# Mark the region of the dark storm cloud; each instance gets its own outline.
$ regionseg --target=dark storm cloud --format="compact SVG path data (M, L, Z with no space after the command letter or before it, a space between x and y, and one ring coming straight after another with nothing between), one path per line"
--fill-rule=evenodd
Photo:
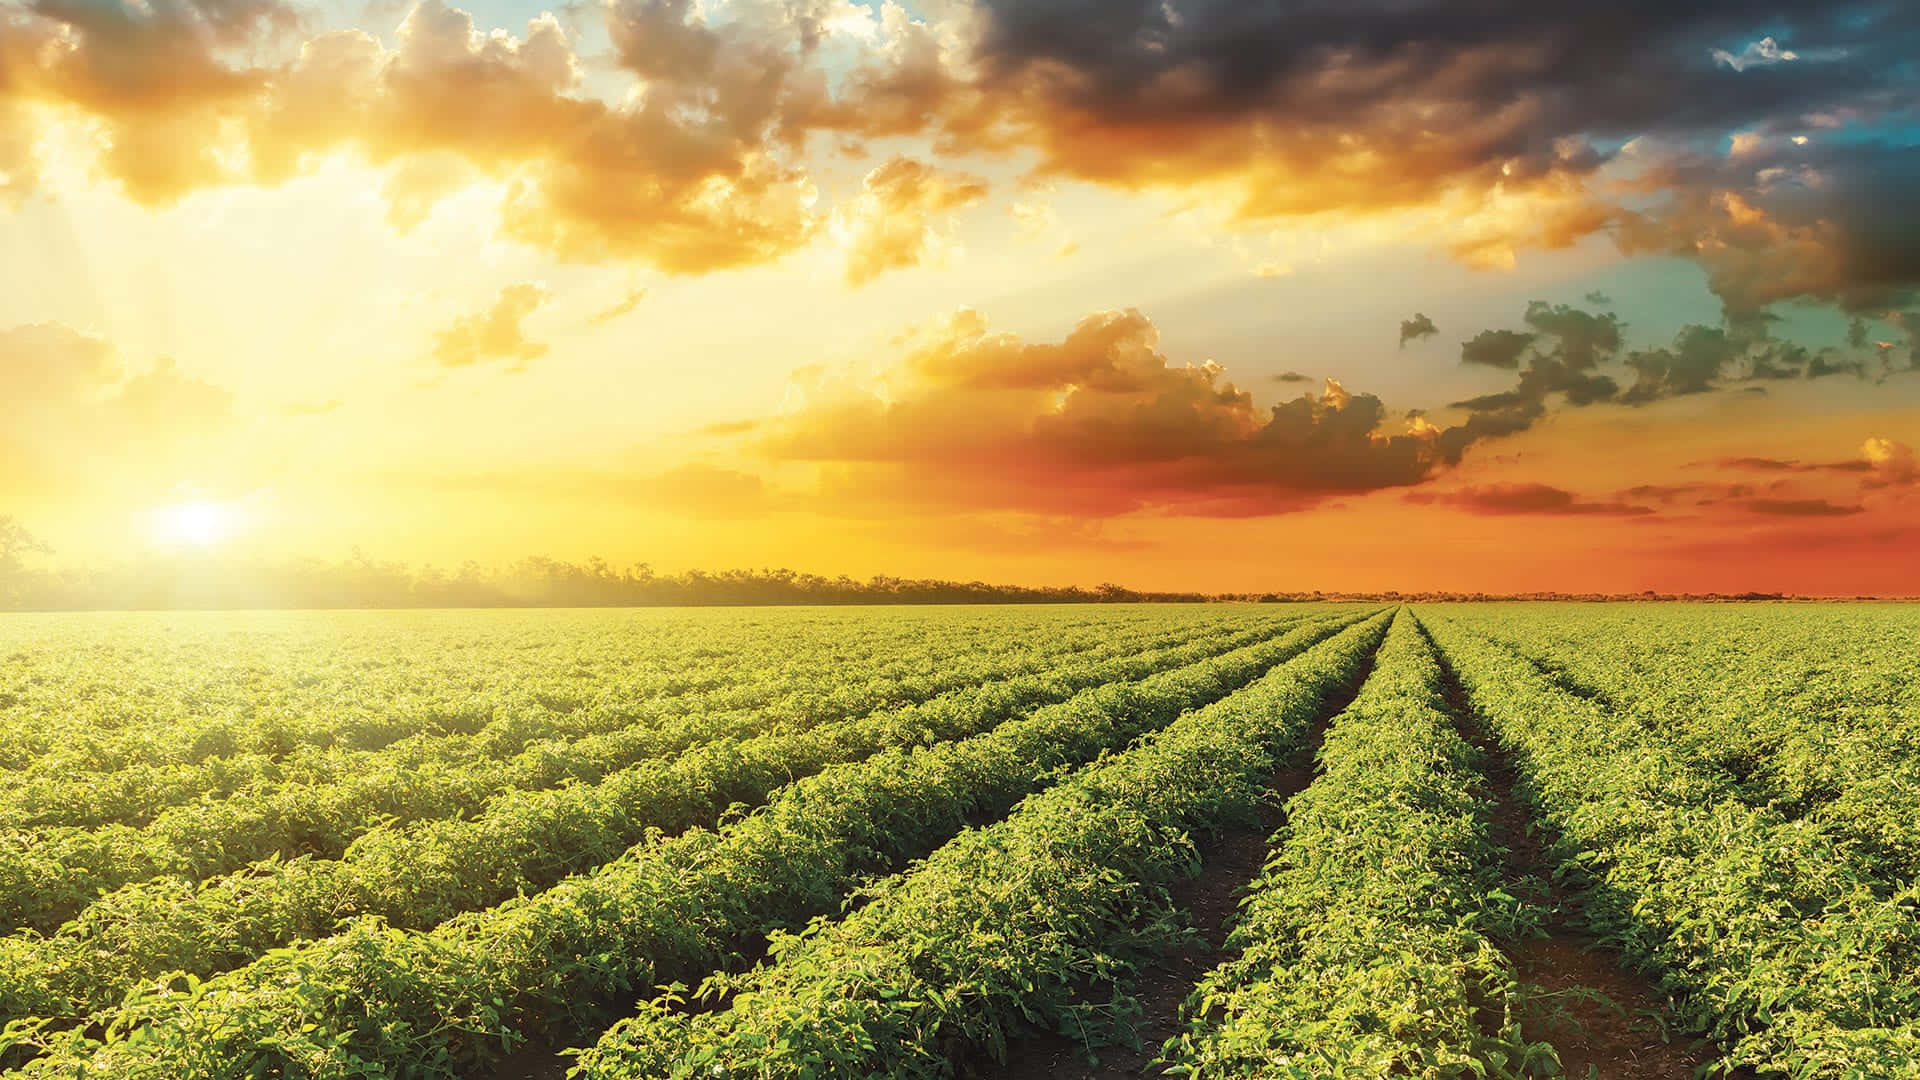
M1517 242L1553 246L1614 226L1629 249L1671 251L1701 260L1732 317L1752 318L1765 303L1806 295L1863 311L1907 295L1920 278L1920 147L1824 137L1836 128L1897 128L1917 115L1911 60L1920 44L1920 6L1795 0L1550 4L1505 0L1466 6L1429 0L1373 0L1315 5L1229 0L983 0L987 27L971 52L976 73L962 115L977 123L983 103L1056 171L1125 185L1236 177L1246 182L1245 217L1430 204L1445 195L1525 192L1553 197L1553 209L1515 226ZM1637 192L1619 202L1593 174L1617 162Z
M1411 318L1400 322L1399 344L1402 348L1410 341L1437 335L1439 331L1432 319L1423 313L1417 313Z

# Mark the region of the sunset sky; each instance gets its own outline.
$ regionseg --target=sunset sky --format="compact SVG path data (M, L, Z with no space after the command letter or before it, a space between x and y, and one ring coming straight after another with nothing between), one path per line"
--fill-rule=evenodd
M815 572L1208 589L1920 592L1920 5L1888 2L1481 3L1056 0L582 0L551 10L523 1L31 0L0 3L0 508L49 544L53 563L102 564L187 547L242 560L369 553L439 566L539 554L677 569L784 566Z

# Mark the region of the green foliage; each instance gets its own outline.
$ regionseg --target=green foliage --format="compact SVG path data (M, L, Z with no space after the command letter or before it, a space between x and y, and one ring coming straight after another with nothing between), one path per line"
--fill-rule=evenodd
M790 784L760 810L719 829L644 840L615 860L537 894L459 916L429 931L402 931L375 917L353 919L339 934L270 951L243 968L189 987L178 982L130 998L101 1039L82 1034L56 1039L22 1073L31 1076L113 1075L117 1077L382 1076L449 1077L499 1055L530 1034L582 1032L604 1017L605 1003L663 982L703 977L771 929L794 928L829 910L866 875L889 870L940 843L978 815L996 816L1057 774L1229 692L1336 629L1347 617L1335 617L1139 681L1109 683L1002 723L985 734L910 748L896 747Z
M1359 696L1334 722L1318 754L1321 776L1287 803L1287 825L1273 838L1274 855L1253 885L1228 945L1240 953L1204 978L1189 1001L1190 1028L1165 1048L1171 1073L1203 1080L1232 1077L1349 1078L1400 1076L1436 1078L1558 1076L1558 1060L1550 1047L1530 1044L1518 1033L1514 971L1496 943L1523 937L1539 914L1500 889L1501 850L1487 836L1490 805L1472 748L1459 735L1441 694L1441 668L1411 615L1400 613Z
M1050 657L1054 665L1031 675L1012 672L1037 665L1025 653L1014 666L951 664L945 676L981 684L913 704L812 727L794 717L743 739L697 717L663 729L630 729L521 755L542 769L582 758L581 747L620 735L622 746L660 745L648 733L692 749L635 763L598 781L544 790L533 784L499 794L477 816L382 824L361 836L337 859L274 860L198 885L183 878L159 878L107 893L53 936L0 939L0 1014L78 1019L118 1001L125 987L178 969L202 976L240 965L274 946L328 934L343 919L374 914L401 928L426 928L464 912L547 887L571 873L609 861L656 829L672 833L714 823L731 806L760 804L772 790L835 763L858 760L890 747L911 747L974 734L1019 713L1118 680L1146 677L1270 636L1281 626L1263 625L1242 631L1164 636L1129 636L1089 652Z
M1084 1033L1128 1012L1123 985L1133 957L1168 926L1167 885L1198 870L1193 833L1252 820L1264 780L1302 739L1330 693L1351 676L1378 641L1386 619L1379 617L1328 641L1247 688L1030 798L1001 823L962 834L915 868L876 887L869 902L838 923L818 921L799 937L776 937L768 964L742 977L715 980L701 994L725 998L725 1009L689 1014L670 994L610 1030L581 1060L574 1076L602 1080L648 1077L947 1077L963 1050L1000 1057L1010 1036L1033 1026Z
M1664 1027L1726 1047L1716 1069L1798 1080L1920 1079L1920 618L1903 606L1432 605L1371 619L1359 606L31 616L0 617L0 924L0 1060L9 1080L484 1079L518 1047L580 1045L581 1078L972 1076L1035 1031L1061 1032L1086 1047L1138 1042L1140 965L1187 940L1168 889L1201 866L1199 837L1252 819L1262 788L1372 656L1360 694L1328 724L1314 781L1293 797L1218 965L1195 986L1161 1066L1194 1079L1558 1076L1556 1049L1523 1036L1517 1017L1540 1012L1504 952L1547 919L1493 839L1486 763L1458 729L1456 688L1516 770L1515 798L1590 937L1654 983Z
M1881 876L1884 862L1791 804L1756 799L1753 779L1729 770L1711 741L1686 734L1692 717L1641 713L1601 703L1604 687L1577 694L1525 657L1475 631L1472 617L1454 612L1429 624L1472 693L1477 710L1515 754L1522 772L1521 794L1551 828L1562 875L1585 890L1584 910L1595 932L1676 995L1679 1022L1727 1045L1723 1067L1744 1066L1797 1078L1920 1077L1920 890L1909 878ZM1754 720L1731 725L1753 731Z

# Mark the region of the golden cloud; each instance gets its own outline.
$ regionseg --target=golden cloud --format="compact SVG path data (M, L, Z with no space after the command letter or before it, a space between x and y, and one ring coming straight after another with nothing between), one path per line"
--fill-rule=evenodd
M911 267L940 258L950 243L950 223L943 229L940 217L984 200L988 190L985 180L968 174L943 171L903 156L897 156L865 175L860 194L834 211L835 225L847 238L848 254L846 280L856 287L889 270Z
M442 367L466 367L492 360L508 361L510 371L522 371L526 363L545 355L550 350L547 345L529 340L523 331L523 321L547 302L552 294L543 286L531 283L519 283L504 287L485 310L455 319L452 324L436 333L433 358Z

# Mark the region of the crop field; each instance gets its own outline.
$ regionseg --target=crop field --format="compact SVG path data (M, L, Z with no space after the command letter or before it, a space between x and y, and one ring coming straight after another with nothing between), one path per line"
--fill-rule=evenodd
M21 1080L253 1078L1078 1077L1920 1077L1920 607L1885 604L1108 605L564 611L0 615L0 1070Z

